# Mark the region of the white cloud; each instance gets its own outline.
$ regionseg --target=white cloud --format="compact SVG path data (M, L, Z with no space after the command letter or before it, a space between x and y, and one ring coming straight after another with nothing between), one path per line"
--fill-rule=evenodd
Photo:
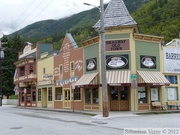
M14 32L28 25L38 21L49 19L58 19L80 12L94 7L84 5L83 3L88 3L92 4L96 6L99 6L100 0L0 0L0 27L0 33L9 34ZM106 3L110 1L111 0L104 0L104 3Z

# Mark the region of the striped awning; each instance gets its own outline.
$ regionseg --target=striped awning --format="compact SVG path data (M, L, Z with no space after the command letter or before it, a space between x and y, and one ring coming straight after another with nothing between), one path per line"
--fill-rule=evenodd
M115 85L130 84L131 84L130 78L131 74L130 71L108 71L106 72L107 80L107 84L111 85L111 86Z
M154 85L158 86L156 85L162 86L160 85L165 85L169 86L170 84L170 83L161 72L157 71L137 71L139 75L138 79L138 83L145 83L150 85Z
M75 84L75 86L79 86L90 85L97 85L98 84L97 81L98 83L98 78L97 77L98 73L92 73L90 74L84 74Z

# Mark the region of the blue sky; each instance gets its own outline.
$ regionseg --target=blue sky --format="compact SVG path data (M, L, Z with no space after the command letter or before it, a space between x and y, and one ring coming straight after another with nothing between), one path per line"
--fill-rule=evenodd
M87 10L94 7L84 5L83 3L89 3L99 7L100 3L100 0L0 0L0 27L0 37L2 37L2 33L5 34L10 34L28 25L38 21L50 19L58 19L62 18L78 13L82 11ZM111 0L104 0L104 3L107 3Z

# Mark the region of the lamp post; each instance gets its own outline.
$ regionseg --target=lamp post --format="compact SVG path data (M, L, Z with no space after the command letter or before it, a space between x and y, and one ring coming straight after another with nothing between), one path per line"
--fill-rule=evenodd
M91 4L85 3L84 4L89 6L93 6L99 9L100 13L101 13L100 24L100 30L101 44L101 48L100 46L101 50L100 49L101 53L100 51L101 54L101 70L102 86L102 99L103 103L102 101L103 107L103 117L109 117L108 102L108 96L107 87L106 72L106 66L105 51L105 37L104 22L104 7L103 0L100 0L100 7L95 6Z
M0 41L0 106L2 106L2 60L4 57L4 52L2 46L3 44L7 44Z

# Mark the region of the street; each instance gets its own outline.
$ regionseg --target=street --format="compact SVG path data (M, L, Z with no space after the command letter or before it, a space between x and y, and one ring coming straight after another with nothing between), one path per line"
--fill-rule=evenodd
M72 135L124 135L124 128L180 128L180 113L168 114L144 115L131 115L123 117L119 117L99 118L96 116L81 114L69 112L57 112L53 111L35 110L21 108L11 107L0 107L0 119L1 123L0 130L0 135Z

